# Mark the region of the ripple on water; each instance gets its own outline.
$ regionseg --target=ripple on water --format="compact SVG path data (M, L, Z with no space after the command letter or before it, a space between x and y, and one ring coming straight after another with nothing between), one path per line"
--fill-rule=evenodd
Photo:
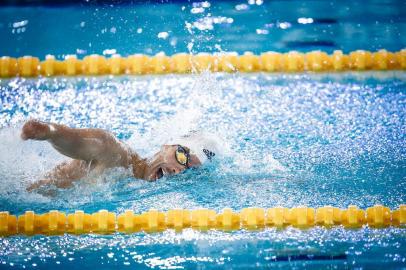
M379 78L371 74L358 78L359 74L343 74L339 77L316 75L276 75L254 74L246 75L204 74L200 76L153 76L129 77L13 79L0 81L0 141L0 207L18 214L30 208L40 212L56 209L70 212L77 208L91 212L102 208L117 212L132 209L139 213L153 207L162 210L179 207L188 208L206 207L219 210L227 206L237 210L249 206L272 207L278 205L290 207L301 205L316 207L328 204L344 208L353 203L363 208L379 202L393 208L406 201L405 170L405 76L401 72L397 77ZM372 263L386 263L400 266L405 264L404 231L398 229L345 231L340 228L329 230L317 228L305 231L290 229L285 231L267 230L263 232L203 233L187 230L180 234L173 233L100 236L14 237L0 240L0 262L8 266L15 265L30 267L50 263L67 268L79 262L84 265L102 265L106 268L116 265L141 265L152 268L193 267L200 261L209 266L223 265L226 261L236 265L272 266L275 260L286 261L274 267L312 265L316 263L304 259L309 255L323 260L333 253L338 256L327 263L345 267L367 266ZM45 142L23 142L18 138L22 122L31 117L65 124L75 127L99 127L111 130L144 156L152 155L161 145L191 130L199 129L216 134L224 146L224 154L211 164L206 164L203 168L152 183L147 183L128 177L128 172L116 169L89 183L80 183L70 190L56 190L57 196L52 198L24 191L26 186L64 159Z

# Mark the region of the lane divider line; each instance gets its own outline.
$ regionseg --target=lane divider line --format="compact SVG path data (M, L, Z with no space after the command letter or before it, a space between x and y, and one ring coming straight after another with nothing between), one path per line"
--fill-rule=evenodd
M134 75L179 73L177 74L209 72L336 72L344 71L391 70L406 70L406 48L396 52L391 52L383 49L375 52L359 50L345 54L339 49L330 54L320 51L315 51L304 53L293 51L285 53L267 52L257 55L247 52L242 55L235 53L219 53L215 54L201 53L195 55L183 53L167 56L162 53L152 56L136 54L125 57L114 55L109 58L99 55L92 55L86 56L82 59L78 59L76 55L68 55L62 60L57 60L53 55L47 55L44 60L31 56L26 56L15 58L6 56L0 57L0 78L51 76L72 76L85 75L89 76L106 75L120 75L125 74Z
M245 208L240 211L236 212L229 208L225 208L222 212L217 213L210 209L197 209L193 210L175 209L163 212L154 209L138 214L131 210L127 210L123 213L116 215L115 213L104 210L89 214L79 210L69 214L55 210L42 214L37 214L33 211L27 211L18 217L7 212L0 212L0 236L9 236L18 234L29 235L57 235L66 233L75 234L85 234L89 233L108 234L117 232L130 234L143 231L147 233L160 232L170 228L179 231L186 228L191 228L202 231L214 229L228 231L233 231L242 229L251 230L259 230L269 227L275 227L280 229L291 226L303 229L319 226L330 228L334 226L342 226L348 229L354 229L366 226L374 228L385 228L391 226L405 228L406 224L406 205L400 205L398 209L392 210L382 205L376 205L365 210L351 204L346 210L330 206L321 207L317 209L303 206L292 208L276 207L267 209L255 207Z

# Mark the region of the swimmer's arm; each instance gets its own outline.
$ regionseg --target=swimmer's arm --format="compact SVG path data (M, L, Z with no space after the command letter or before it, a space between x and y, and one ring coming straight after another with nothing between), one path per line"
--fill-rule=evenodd
M22 128L21 138L24 140L32 139L33 140L48 140L56 150L62 154L77 160L82 160L88 162L97 162L107 168L122 166L124 167L128 167L131 161L131 155L130 150L110 133L101 129L78 129L72 128L62 125L51 123L46 123L35 120L29 120Z
M71 161L65 162L57 166L51 171L45 175L44 179L35 182L28 186L27 191L31 191L47 185L54 185L59 188L67 188L71 187L74 182L86 176L91 168L93 166L84 161L78 160L73 160Z

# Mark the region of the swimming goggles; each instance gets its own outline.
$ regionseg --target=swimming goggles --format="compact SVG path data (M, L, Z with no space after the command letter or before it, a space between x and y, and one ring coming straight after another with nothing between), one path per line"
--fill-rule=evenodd
M175 159L176 159L178 163L186 167L187 168L189 168L190 155L189 151L180 145L178 145L176 150L175 153Z

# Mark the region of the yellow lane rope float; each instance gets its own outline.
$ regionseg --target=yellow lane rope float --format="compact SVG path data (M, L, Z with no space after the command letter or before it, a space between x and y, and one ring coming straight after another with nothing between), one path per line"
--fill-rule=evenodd
M278 207L266 209L260 208L244 208L239 213L227 208L219 213L209 209L199 209L193 210L175 209L164 212L152 209L140 214L136 214L131 210L127 210L118 216L114 213L103 210L90 214L79 210L67 215L61 211L53 210L44 214L37 214L32 211L27 211L18 217L7 212L0 212L0 236L7 236L19 234L32 235L42 234L47 235L55 235L67 233L74 234L84 234L88 233L109 234L117 232L129 234L142 231L147 233L158 232L170 229L177 231L188 228L204 231L212 229L231 231L243 229L252 230L258 230L269 227L283 228L287 226L292 226L303 229L318 226L323 226L329 228L340 225L346 228L359 228L365 225L374 228L382 228L393 226L405 228L406 224L406 205L400 205L398 209L392 211L387 207L378 204L364 210L352 205L346 209L342 209L330 206L321 207L316 209L302 206L290 209L282 207Z
M0 78L49 76L104 75L114 75L129 74L133 75L148 74L187 73L197 73L205 71L218 72L302 72L306 71L319 72L334 71L332 72L345 71L384 70L406 70L406 49L396 52L390 52L386 50L381 50L374 52L358 50L345 55L341 50L329 55L321 51L314 51L307 53L292 51L287 53L267 52L257 55L250 53L239 55L235 53L208 54L202 53L194 55L182 53L169 56L161 53L154 56L149 56L141 54L137 54L126 57L115 55L109 58L99 55L86 56L80 60L74 55L67 55L63 61L57 60L53 55L49 55L41 62L38 57L27 56L15 58L5 56L0 58Z

